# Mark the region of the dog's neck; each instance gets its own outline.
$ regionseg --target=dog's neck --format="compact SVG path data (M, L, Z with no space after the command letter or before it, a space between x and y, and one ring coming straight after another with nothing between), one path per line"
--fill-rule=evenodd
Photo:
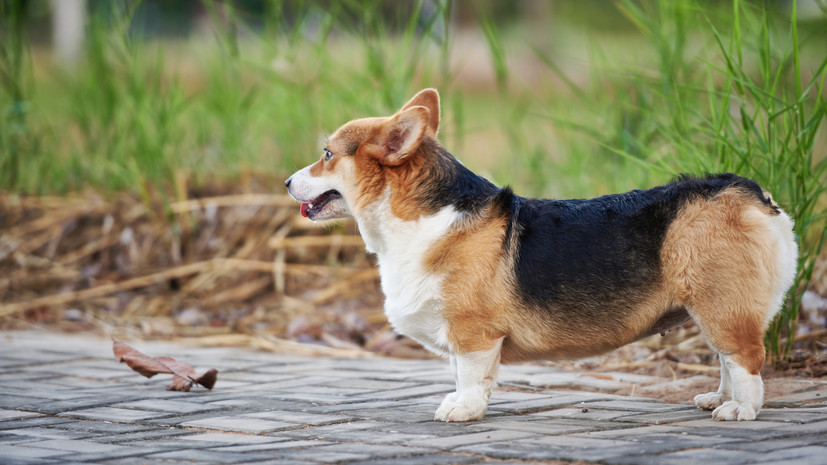
M401 261L407 262L416 258L420 259L428 248L444 236L447 231L463 218L463 214L455 210L453 206L444 207L432 215L422 216L415 220L404 220L394 215L391 208L390 193L388 189L380 199L364 208L356 218L359 229L368 251L377 254L381 261L388 259L394 262Z

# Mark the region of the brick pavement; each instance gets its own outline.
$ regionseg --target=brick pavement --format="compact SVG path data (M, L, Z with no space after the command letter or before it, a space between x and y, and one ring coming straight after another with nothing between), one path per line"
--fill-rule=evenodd
M573 385L575 374L544 366L519 365L504 368L500 378L511 386L495 391L485 420L464 424L435 423L431 418L443 395L453 389L447 362L424 360L309 358L224 348L197 348L161 343L135 343L138 348L151 355L169 355L202 368L215 367L221 372L213 392L198 387L189 393L165 391L170 376L161 375L149 381L113 360L110 340L36 332L0 332L0 464L157 464L202 463L427 465L432 464L523 463L537 461L581 461L611 464L786 463L823 464L827 455L827 383L817 380L806 388L769 401L756 422L718 423L693 406L590 392L519 389L513 385ZM617 374L612 380L586 379L596 388L640 375Z

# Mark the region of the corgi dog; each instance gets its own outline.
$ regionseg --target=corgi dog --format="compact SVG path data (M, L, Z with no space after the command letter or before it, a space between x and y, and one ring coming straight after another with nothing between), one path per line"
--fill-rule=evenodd
M720 359L720 386L716 392L696 395L693 402L719 420L754 420L763 403L763 384L759 373L765 361L764 331L781 306L797 272L797 250L792 221L760 186L751 180L731 174L679 178L664 186L589 199L559 200L523 198L471 172L436 140L440 117L439 95L435 89L422 90L392 116L350 120L328 139L320 160L292 175L286 182L290 196L301 203L301 214L314 221L354 217L369 252L377 255L387 318L395 330L414 339L433 352L449 358L457 389L443 399L435 414L436 421L468 421L482 419L495 383L499 364L534 359L574 359L599 355L641 338L663 332L693 318Z

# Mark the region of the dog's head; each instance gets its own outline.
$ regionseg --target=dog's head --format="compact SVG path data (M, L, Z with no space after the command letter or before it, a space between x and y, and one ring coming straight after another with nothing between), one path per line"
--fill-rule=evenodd
M346 123L329 138L319 161L296 172L286 182L289 194L301 203L301 214L314 221L350 217L355 215L382 196L386 189L389 176L402 175L407 165L417 163L416 155L425 137L435 139L439 124L439 95L435 89L425 89L417 94L395 114L391 116L359 119Z

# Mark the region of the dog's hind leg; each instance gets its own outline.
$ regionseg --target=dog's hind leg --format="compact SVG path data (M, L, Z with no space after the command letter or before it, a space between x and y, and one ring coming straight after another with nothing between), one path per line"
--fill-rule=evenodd
M754 420L763 403L763 384L759 375L765 359L765 349L763 343L763 314L748 310L746 303L733 299L717 298L692 310L696 320L714 350L719 354L721 363L721 382L718 392L695 396L695 403L699 408L714 409L712 417L719 420Z
M708 410L713 410L726 401L732 399L732 390L730 374L725 360L725 356L719 353L720 367L720 384L717 392L711 392L694 396L694 403L698 408Z
M714 202L690 204L684 207L664 240L665 275L670 282L676 283L678 300L685 305L712 347L721 356L721 387L718 392L695 397L696 405L702 408L715 408L712 417L719 420L754 420L763 403L763 384L759 375L765 359L764 334L768 324L781 307L786 291L794 279L796 260L796 246L792 233L792 222L785 214L769 212L762 206L755 206L750 199L737 191L728 191L719 195ZM728 384L731 388L731 398L727 398Z
M482 418L486 410L491 392L496 384L496 378L500 360L500 355L503 338L495 341L490 349L468 353L451 355L452 365L456 367L457 391L446 396L435 414L435 421L470 421Z

